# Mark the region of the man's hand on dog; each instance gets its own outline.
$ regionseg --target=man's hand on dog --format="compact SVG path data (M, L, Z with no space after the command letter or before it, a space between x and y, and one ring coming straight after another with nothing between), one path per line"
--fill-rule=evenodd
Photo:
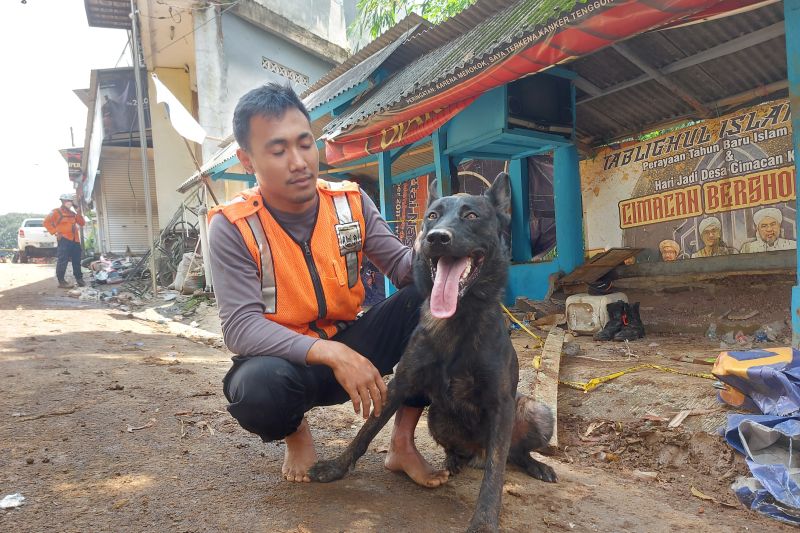
M335 341L317 340L307 354L307 364L324 364L332 369L337 380L351 398L356 415L361 413L365 420L369 417L371 404L373 416L379 416L388 393L387 388L379 372L370 361L344 344Z

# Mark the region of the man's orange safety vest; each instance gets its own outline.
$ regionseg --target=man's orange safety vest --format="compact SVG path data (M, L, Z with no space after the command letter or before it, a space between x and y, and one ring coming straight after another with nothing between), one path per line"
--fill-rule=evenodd
M261 280L262 298L265 308L265 317L301 334L327 339L344 329L349 321L353 321L361 308L365 293L360 277L365 230L361 196L358 185L350 182L327 182L318 178L317 185L319 197L317 218L310 241L298 242L278 223L264 204L258 186L243 192L228 204L213 208L209 213L209 219L220 212L238 228L255 263Z
M85 223L83 216L68 209L56 208L44 219L43 225L48 232L55 235L59 238L64 238L76 242L80 242L80 238L78 225L83 226Z

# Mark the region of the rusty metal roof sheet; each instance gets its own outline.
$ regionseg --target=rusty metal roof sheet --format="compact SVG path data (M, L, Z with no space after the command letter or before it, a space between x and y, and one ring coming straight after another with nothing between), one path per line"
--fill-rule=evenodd
M520 0L513 2L502 0L481 0L458 15L409 40L409 48L418 40L420 48L436 47L420 57L375 89L371 95L350 111L330 122L325 129L326 133L343 130L376 113L386 110L414 91L433 84L451 75L471 60L494 52L553 16L554 12L569 8L575 3L570 0Z
M783 19L782 2L776 2L744 12L696 24L648 32L626 41L626 45L635 50L653 68L667 71L665 77L709 110L709 117L729 111L723 105L744 105L750 101L781 95L782 89L767 95L787 79L785 39L781 33L766 40L757 40L739 50L708 59L686 68L670 71L670 65L732 41L765 30L779 30ZM596 145L644 132L660 125L685 119L704 119L677 94L651 79L647 79L637 84L606 94L594 97L579 89L577 93L577 128L579 136L586 143ZM620 84L642 77L644 72L611 47L573 61L565 66L603 91Z
M85 10L89 27L95 27L121 29L131 29L131 18L130 20L131 7L130 0L84 0Z
M415 13L411 13L400 21L394 26L386 31L380 36L336 67L331 70L305 91L302 96L307 97L338 78L343 74L349 71L386 47L394 43L410 29L415 27L419 31L432 25Z

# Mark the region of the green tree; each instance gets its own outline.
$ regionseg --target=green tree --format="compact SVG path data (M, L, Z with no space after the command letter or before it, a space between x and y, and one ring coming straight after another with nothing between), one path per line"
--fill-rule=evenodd
M364 37L368 36L373 39L379 36L382 32L391 27L408 14L412 12L416 13L432 23L438 23L458 13L475 2L477 0L414 0L410 1L386 0L358 0L357 5L358 15L349 29L351 37Z

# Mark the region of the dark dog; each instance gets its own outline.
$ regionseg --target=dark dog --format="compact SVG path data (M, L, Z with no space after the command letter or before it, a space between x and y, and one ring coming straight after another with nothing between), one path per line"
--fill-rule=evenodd
M552 434L553 422L550 410L523 397L517 401L518 361L501 317L500 300L507 280L508 248L502 236L510 221L510 182L507 174L501 173L484 196L456 195L439 199L431 190L415 266L415 281L422 293L430 295L422 307L420 322L388 388L388 398L380 416L370 418L347 449L336 459L318 462L308 473L313 480L327 482L342 478L365 452L370 442L406 398L425 396L431 401L427 422L432 436L446 451L445 468L454 475L472 461L485 457L485 473L469 531L497 531L505 466L507 459L538 479L555 482L556 476L551 468L533 459L529 452L545 446Z

